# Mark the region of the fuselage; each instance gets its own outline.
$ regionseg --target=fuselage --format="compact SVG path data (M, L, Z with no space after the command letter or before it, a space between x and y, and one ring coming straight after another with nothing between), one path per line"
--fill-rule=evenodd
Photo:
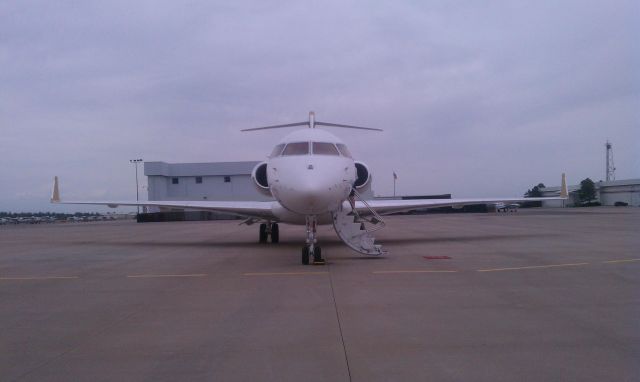
M323 130L307 128L293 132L278 143L267 161L267 178L270 191L281 207L274 208L274 213L284 222L303 224L306 216L317 216L321 223L325 222L332 212L337 210L345 201L349 195L356 179L356 168L353 159L344 143L337 137Z

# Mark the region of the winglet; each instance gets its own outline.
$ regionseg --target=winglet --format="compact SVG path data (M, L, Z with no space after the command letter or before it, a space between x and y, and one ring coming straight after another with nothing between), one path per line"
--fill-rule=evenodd
M564 172L562 175L561 188L560 197L564 198L568 198L568 190L566 180L566 176Z
M59 203L60 201L60 197L58 181L58 177L56 175L54 178L54 182L53 186L52 195L50 201L52 203Z

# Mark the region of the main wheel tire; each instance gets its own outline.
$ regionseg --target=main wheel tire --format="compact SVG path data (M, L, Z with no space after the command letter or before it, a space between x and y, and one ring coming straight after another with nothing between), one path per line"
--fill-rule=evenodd
M266 224L262 223L259 228L259 242L262 243L266 243L267 241L268 236L267 233L267 229Z
M274 243L278 243L279 241L279 227L277 223L273 223L272 225L271 232L271 242Z
M314 255L313 253L314 262L320 262L322 261L321 248L318 246L317 245L314 249Z
M302 264L305 265L309 265L309 255L310 257L309 250L309 249L306 245L302 250Z

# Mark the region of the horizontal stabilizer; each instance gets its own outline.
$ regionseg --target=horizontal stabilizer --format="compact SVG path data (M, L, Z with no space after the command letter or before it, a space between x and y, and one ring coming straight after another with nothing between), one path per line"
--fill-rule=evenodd
M332 127L338 127L356 129L366 130L377 131L383 131L382 129L376 128L372 128L364 127L349 125L338 124L323 122L318 122L315 122L315 125L327 126Z
M350 125L331 123L325 122L315 121L315 112L309 112L309 121L284 124L244 129L240 130L243 132L264 130L271 129L283 128L301 126L306 126L313 129L316 126L338 127L345 128L365 130L374 131L383 131L382 129L365 127Z
M276 125L252 128L240 130L243 132L254 131L272 129L282 128L300 126L307 126L310 124L309 123L305 121L306 122L289 123L291 124Z

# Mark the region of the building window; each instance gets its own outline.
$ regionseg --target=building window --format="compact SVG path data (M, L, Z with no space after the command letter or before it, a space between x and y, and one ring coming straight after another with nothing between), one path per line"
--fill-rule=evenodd
M202 182L202 177L198 176L199 177L195 177L195 181L197 184L201 184Z
M173 177L172 180L172 184L179 184L179 178L175 177Z
M229 176L224 176L224 182L227 183L231 182L231 177Z

